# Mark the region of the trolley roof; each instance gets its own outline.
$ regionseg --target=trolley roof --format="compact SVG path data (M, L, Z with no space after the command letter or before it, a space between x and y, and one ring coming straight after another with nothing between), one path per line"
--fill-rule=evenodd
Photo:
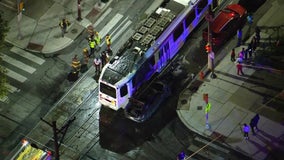
M149 48L155 44L155 42L171 23L179 13L183 11L185 7L184 5L172 0L163 8L159 8L146 19L143 24L136 31L132 36L119 50L114 58L110 62L101 78L106 82L114 85L124 77L131 73L136 71L137 69L143 65L147 58L145 54Z

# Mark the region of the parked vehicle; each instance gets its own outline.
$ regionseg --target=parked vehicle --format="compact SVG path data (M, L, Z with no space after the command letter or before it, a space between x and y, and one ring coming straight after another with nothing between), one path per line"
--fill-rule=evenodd
M212 45L219 46L225 42L234 35L236 35L238 29L242 28L246 21L246 18L247 12L245 8L238 4L231 4L226 7L220 11L218 15L216 16L211 24L210 31L211 29L211 41ZM203 36L203 40L207 42L208 40L208 28L204 28L202 36Z
M150 85L150 87L145 90L145 92L140 95L136 96L133 97L129 99L129 102L124 111L126 117L134 121L139 122L143 122L151 117L161 104L170 94L170 90L168 86L160 81L158 81Z

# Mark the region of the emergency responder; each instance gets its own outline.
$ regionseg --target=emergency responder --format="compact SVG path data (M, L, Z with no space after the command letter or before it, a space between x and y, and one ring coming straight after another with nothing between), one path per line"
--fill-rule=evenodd
M100 58L99 57L95 57L94 60L94 65L96 72L96 74L99 74L101 71L101 64L102 62Z
M64 37L64 34L68 32L66 31L68 26L70 25L70 23L67 19L63 18L60 22L59 25L61 29L62 33L62 37Z
M109 59L109 55L107 51L103 51L101 54L102 68L107 62L108 64Z
M110 51L111 49L110 45L111 47L111 38L109 34L107 34L105 38L106 43L107 47L107 50Z
M101 37L100 37L98 32L96 30L95 34L94 39L96 43L96 44L98 47L101 43Z
M80 69L81 73L82 73L86 72L88 69L89 56L88 49L86 48L84 48L82 53L84 58L83 64L81 66L81 71Z
M96 44L94 39L90 37L89 40L89 44L90 50L89 57L90 57L94 54L95 50Z
M89 59L89 55L88 50L87 48L84 48L82 53L83 53L84 60L84 64L88 64Z
M72 64L71 65L73 69L73 72L78 73L79 72L81 68L81 64L79 60L78 59L77 55L75 55L72 60Z

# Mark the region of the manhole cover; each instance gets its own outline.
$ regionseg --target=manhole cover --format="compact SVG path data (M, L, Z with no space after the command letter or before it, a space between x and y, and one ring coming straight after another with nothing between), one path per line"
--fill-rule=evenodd
M72 33L74 34L78 32L78 29L72 29L71 32Z

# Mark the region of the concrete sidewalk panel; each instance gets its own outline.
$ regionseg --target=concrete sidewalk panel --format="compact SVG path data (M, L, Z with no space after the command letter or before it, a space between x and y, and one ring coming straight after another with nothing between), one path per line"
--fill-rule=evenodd
M284 126L276 122L272 121L269 119L263 116L260 116L259 125L258 123L258 128L261 130L260 133L267 137L271 139L272 142L280 143L281 142L283 146L284 144L284 138L283 140L284 134ZM282 138L282 142L281 140Z
M53 5L54 1L52 0L28 0L24 2L24 7L25 9L24 14L29 17L34 19L37 20L45 13L46 13L49 8Z
M244 111L237 108L234 108L223 121L215 131L216 131L223 134L224 136L228 137L231 133L236 127L237 126L238 126L241 120L247 115Z
M235 104L230 104L232 103L228 102L227 103L217 108L213 107L211 112L209 112L209 123L211 126L211 130L215 131L218 127L228 115L230 113L231 113L235 106Z
M41 45L43 46L47 40L48 36L46 35L49 35L51 31L51 28L49 26L43 25L37 25L30 40L30 43L32 43L36 44Z
M77 23L79 22L73 22L71 26L69 27L67 31L68 31L68 33L64 35L67 37L71 39L75 39L81 34L84 29L84 27L79 24Z
M277 2L279 1L275 1L272 3L272 7L267 11L266 10L266 15L265 13L263 17L262 15L262 17L257 23L258 26L279 26L283 24L283 16L276 16L274 15L278 15L278 14L283 12L284 8L284 4L282 3ZM268 22L270 23L267 23Z
M73 41L73 40L65 36L66 37L61 37L61 30L58 28L53 28L50 33L44 46L42 50L42 53L52 53L62 49L66 47L72 43Z
M217 89L214 93L210 95L211 99L215 99L214 100L219 102L223 104L226 103L227 100L231 97L231 93L230 93L223 89L219 88L217 88Z
M10 21L8 25L9 25L10 29L6 36L5 40L21 48L26 48L30 40L31 35L32 35L34 30L36 26L36 21L33 19L24 15L23 14L22 19L20 25L21 32L22 36L22 39L18 39L18 17L16 16Z
M217 87L212 85L208 83L203 83L199 88L197 92L199 95L200 93L200 98L198 99L203 101L203 94L208 94L209 100L210 101L211 94L212 96L216 91L218 89Z
M234 93L229 100L234 103L243 108L248 109L255 104L255 101L259 99L259 94L258 96L256 91L256 93L253 93L254 90L250 88L248 88L244 86L243 86L239 88L239 90Z
M44 15L39 19L38 24L41 25L52 27L57 26L59 27L59 23L62 18L67 18L71 23L71 21L70 17L67 17L67 15L65 13L63 6L59 5L58 3L54 3Z

